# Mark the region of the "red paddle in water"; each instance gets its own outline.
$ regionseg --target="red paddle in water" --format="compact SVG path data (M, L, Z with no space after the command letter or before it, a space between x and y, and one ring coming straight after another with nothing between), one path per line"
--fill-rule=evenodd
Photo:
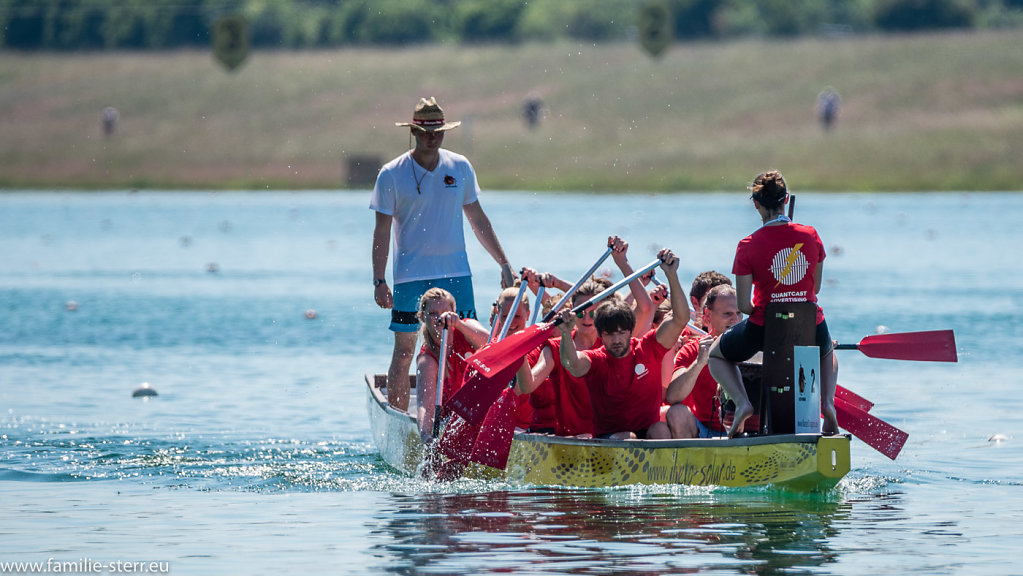
M506 466L514 433L515 423L515 414L518 403L514 388L507 387L500 395L490 408L480 428L479 434L474 444L469 460L487 466L503 470Z
M891 459L895 459L905 444L909 434L853 405L836 396L835 403L839 427L847 430L862 441Z
M857 349L868 357L920 361L957 362L957 353L953 330L930 331L872 335L865 337L857 344L839 344L835 348L839 350Z

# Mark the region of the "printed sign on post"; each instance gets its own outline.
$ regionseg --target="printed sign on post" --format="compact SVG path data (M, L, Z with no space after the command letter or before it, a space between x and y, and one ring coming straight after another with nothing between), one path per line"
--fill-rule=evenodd
M793 362L795 389L795 433L820 433L821 427L820 411L821 401L821 382L819 348L815 346L794 346Z

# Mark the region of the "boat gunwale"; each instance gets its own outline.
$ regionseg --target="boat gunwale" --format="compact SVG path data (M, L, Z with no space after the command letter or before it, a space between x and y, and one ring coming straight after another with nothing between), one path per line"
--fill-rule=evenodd
M769 445L770 444L817 444L821 438L834 438L845 437L851 439L851 434L824 435L819 433L783 434L730 438L648 439L622 440L595 438L583 438L521 432L516 432L513 438L517 441L592 447L657 449L678 448L714 448ZM399 410L391 406L383 396L382 389L374 384L379 375L365 373L366 382L379 406L385 411L416 424L416 418L408 412Z

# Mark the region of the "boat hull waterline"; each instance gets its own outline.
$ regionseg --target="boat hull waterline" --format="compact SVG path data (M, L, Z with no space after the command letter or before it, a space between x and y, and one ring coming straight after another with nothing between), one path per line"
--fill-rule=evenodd
M653 440L597 440L524 433L516 433L505 471L479 466L467 468L465 474L470 477L502 478L513 483L583 487L604 487L636 484L744 487L772 485L800 491L822 491L833 487L850 470L850 439L849 435L790 434L729 439ZM382 391L384 376L367 375L367 404L374 440L385 463L402 473L415 474L419 469L424 451L415 419L407 413L389 406Z

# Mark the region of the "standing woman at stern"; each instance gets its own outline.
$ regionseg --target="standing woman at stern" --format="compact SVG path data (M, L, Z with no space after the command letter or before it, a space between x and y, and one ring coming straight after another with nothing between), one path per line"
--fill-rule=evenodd
M711 374L737 406L729 436L741 435L745 421L754 411L746 394L737 365L763 349L765 309L770 302L816 302L821 285L825 253L822 241L813 227L792 222L785 214L785 207L789 200L786 183L780 171L768 171L758 175L749 188L753 205L762 218L763 226L739 242L733 265L738 307L748 318L728 329L711 348L708 364ZM823 433L828 434L838 433L838 426L834 403L838 366L833 351L833 345L822 309L818 305L817 310L815 339L821 355Z

